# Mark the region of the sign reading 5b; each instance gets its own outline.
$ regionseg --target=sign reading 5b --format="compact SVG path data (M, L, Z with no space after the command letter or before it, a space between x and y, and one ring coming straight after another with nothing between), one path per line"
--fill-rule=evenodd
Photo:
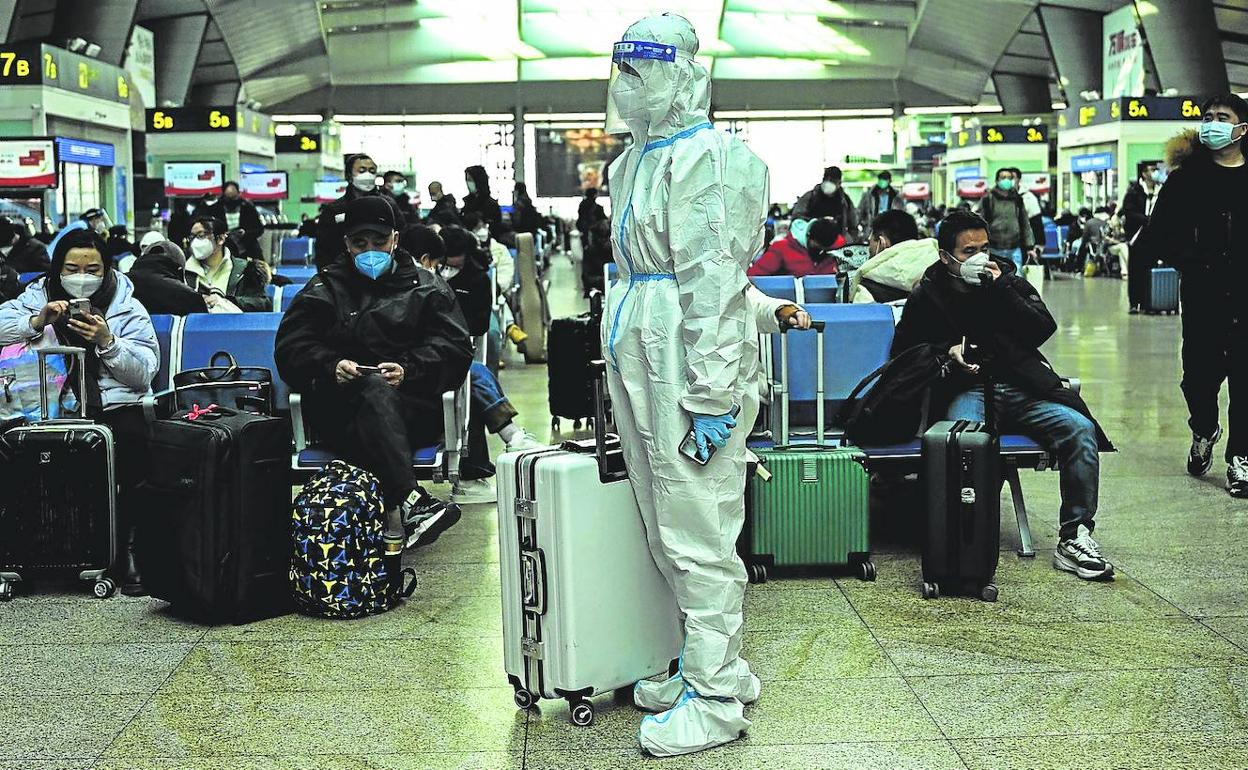
M182 107L174 108L150 109L146 111L147 130L153 133L184 132L235 131L236 125L233 110L209 107Z

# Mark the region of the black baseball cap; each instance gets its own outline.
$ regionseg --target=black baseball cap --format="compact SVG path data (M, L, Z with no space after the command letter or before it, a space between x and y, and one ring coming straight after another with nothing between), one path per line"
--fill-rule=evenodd
M354 199L346 204L344 226L345 235L349 237L364 231L387 235L398 229L394 208L386 198L376 195L366 195Z

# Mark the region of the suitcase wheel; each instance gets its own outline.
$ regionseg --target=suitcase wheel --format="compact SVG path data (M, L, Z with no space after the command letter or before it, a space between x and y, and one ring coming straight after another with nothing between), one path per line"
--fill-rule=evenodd
M749 583L758 584L766 583L768 579L767 569L765 565L756 563L750 563L747 568Z
M926 599L934 599L939 598L940 593L939 591L939 587L936 583L924 582L922 586L922 596Z
M982 600L986 602L997 602L999 593L998 588L995 584L990 583L982 587L980 594Z
M0 581L0 601L7 602L13 598L13 590L12 583L5 581Z
M103 577L95 582L93 588L93 595L99 599L107 599L113 596L116 591L116 584L111 578Z
M592 703L586 700L582 700L571 703L571 720L573 724L582 727L587 727L593 724L595 717L595 711Z
M522 710L527 710L533 707L537 700L534 694L524 689L517 689L514 696L514 700L517 707Z
M859 577L862 581L869 582L875 582L877 575L876 568L872 561L867 560L859 563Z

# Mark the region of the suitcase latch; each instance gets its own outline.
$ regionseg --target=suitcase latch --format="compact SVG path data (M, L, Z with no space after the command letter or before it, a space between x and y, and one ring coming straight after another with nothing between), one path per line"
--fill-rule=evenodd
M536 520L536 513L534 509L534 501L517 497L514 505L515 513L518 517L532 520Z
M544 657L543 644L530 637L526 637L521 640L521 650L524 657L536 660L542 660Z
M961 491L961 503L964 505L975 505L977 498L974 487L964 487Z

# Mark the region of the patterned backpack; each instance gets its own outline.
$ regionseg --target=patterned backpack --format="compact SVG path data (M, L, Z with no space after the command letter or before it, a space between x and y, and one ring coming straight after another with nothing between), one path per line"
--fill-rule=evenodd
M415 572L405 568L395 575L384 557L384 512L379 482L374 475L341 461L333 461L303 487L293 503L293 551L289 575L295 604L302 612L326 617L348 619L383 613L411 595L416 586Z

